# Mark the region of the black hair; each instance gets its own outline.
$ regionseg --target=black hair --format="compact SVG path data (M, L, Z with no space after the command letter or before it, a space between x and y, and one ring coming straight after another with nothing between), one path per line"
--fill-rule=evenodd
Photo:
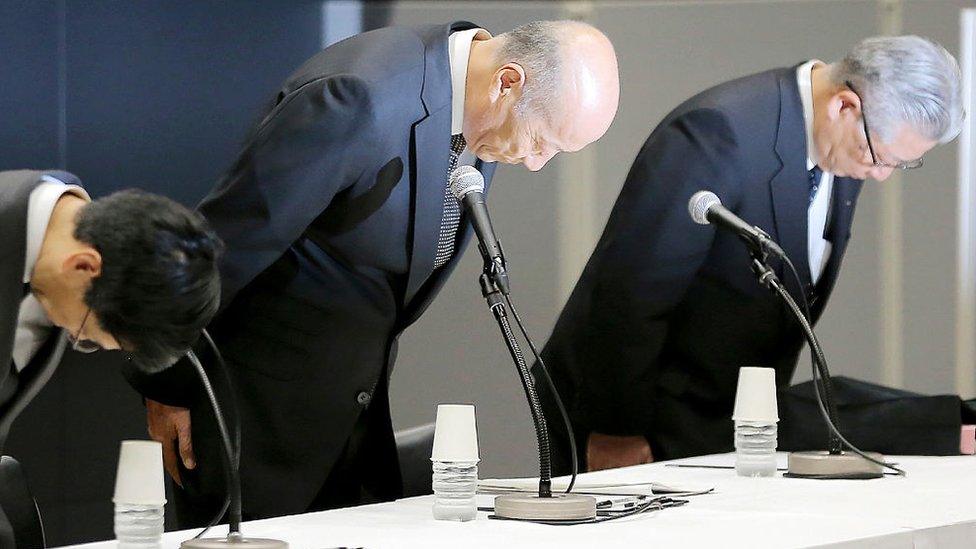
M123 190L87 204L78 212L74 237L96 249L102 257L101 274L94 278L83 299L105 329L129 352L139 368L151 372L160 370L171 364L194 343L219 308L220 282L217 261L222 250L222 242L209 228L201 215L168 198L136 190Z

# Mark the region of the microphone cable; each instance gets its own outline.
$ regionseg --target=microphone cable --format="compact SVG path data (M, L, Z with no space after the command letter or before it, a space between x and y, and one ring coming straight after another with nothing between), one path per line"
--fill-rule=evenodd
M216 420L224 448L226 464L224 473L226 486L226 494L222 507L211 520L193 539L199 539L220 522L230 508L233 502L233 492L239 490L239 471L241 440L241 426L239 413L235 406L233 411L234 423L234 442L231 441L225 418L205 369L192 349L186 353L187 358L193 363L209 401ZM233 402L231 381L226 364L218 348L208 332L203 329L202 334L213 352L223 375ZM229 526L230 532L239 532L241 519L240 499L239 494L229 519Z
M776 281L774 288L794 314L806 336L811 350L812 381L819 410L832 433L849 449L864 459L870 462L893 471L899 476L907 476L906 472L894 464L875 459L869 456L846 439L833 422L824 403L824 398L821 392L822 379L818 377L818 364L823 368L825 375L830 376L825 356L821 347L810 324L812 317L808 301L797 270L787 255L782 256L790 270L799 290L804 310L802 311L780 282Z
M510 296L506 294L505 300L523 336L539 364L541 370L548 386L553 395L567 432L571 457L571 480L565 492L570 494L577 480L578 470L577 446L570 418L558 391L538 350L527 331Z

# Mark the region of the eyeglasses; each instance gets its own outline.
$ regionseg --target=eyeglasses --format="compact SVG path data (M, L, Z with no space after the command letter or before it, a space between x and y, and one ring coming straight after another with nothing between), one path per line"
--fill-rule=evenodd
M877 167L904 170L916 169L922 167L923 163L923 158L919 158L915 160L893 164L889 164L878 160L876 155L870 138L870 134L864 108L864 102L860 95L850 81L845 81L845 85L856 95L861 103L861 115L864 133L866 138L873 165Z
M81 334L87 321L91 312L91 308L89 307L77 332L75 335L68 335L68 339L72 345L72 349L78 352L87 354L102 350L102 346L97 342L87 339L81 339Z

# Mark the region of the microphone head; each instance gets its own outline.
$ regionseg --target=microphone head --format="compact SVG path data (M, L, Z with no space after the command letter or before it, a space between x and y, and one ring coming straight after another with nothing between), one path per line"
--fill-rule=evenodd
M485 183L483 175L476 169L472 166L466 165L460 165L451 173L450 180L450 190L453 196L460 202L465 195L471 192L484 192Z
M688 205L688 210L691 217L697 224L707 225L710 223L707 216L708 211L715 205L721 205L721 201L712 191L702 190L695 193L690 199Z

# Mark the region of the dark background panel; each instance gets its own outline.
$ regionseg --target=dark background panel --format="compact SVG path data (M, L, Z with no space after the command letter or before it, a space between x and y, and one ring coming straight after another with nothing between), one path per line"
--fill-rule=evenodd
M0 2L0 118L0 169L11 169L25 167L48 167L58 165L59 95L58 61L59 34L57 2L52 1L13 0Z
M121 188L136 187L166 195L189 205L196 204L233 160L247 132L278 85L298 65L321 48L322 38L322 1L290 1L286 2L191 0L149 2L61 0L0 2L0 169L59 167L78 174L95 198ZM6 451L23 462L43 515L49 546L112 538L112 493L120 439L147 438L142 402L119 374L120 357L105 353L87 356L69 352L51 382L15 423Z
M132 186L156 190L190 205L197 202L232 161L246 133L280 82L295 68L321 47L322 2L204 1L131 2L127 0L91 2L80 0L67 2L68 166L99 193Z

